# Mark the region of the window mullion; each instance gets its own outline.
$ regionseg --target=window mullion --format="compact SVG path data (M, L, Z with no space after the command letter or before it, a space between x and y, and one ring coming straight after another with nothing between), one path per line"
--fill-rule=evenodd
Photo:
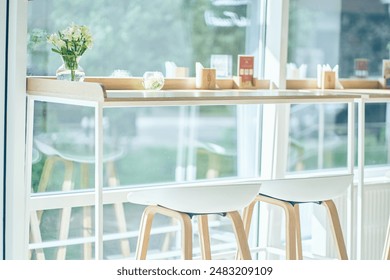
M27 259L29 232L29 224L28 220L29 216L27 203L29 191L25 186L25 133L26 121L24 108L26 108L26 49L27 27L27 1L8 1L9 5L8 28L9 37L7 42L8 56L7 75L6 128L6 148L5 152L6 156L5 162L6 166L6 178L5 182L6 186L5 199L6 203L5 240L5 259Z
M7 7L7 1L1 1L0 4L0 62L0 90L1 94L0 103L0 129L1 133L0 138L0 145L4 148L4 138L5 134L4 121L5 99L6 83L5 84L6 76L6 31L7 19L6 15ZM2 222L4 220L4 157L4 149L0 149L0 178L1 182L0 193L0 217ZM4 223L0 222L0 259L4 259Z

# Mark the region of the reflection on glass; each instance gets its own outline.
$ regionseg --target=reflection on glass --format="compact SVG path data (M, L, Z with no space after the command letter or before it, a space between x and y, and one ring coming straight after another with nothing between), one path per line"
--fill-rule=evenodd
M292 172L312 170L319 170L333 168L347 167L347 105L343 104L327 104L323 105L303 104L291 105L290 120L289 145L288 164L288 171Z
M28 52L29 56L27 75L46 75L53 76L56 70L61 63L60 58L50 53L50 47L45 40L44 33L50 34L62 29L71 22L87 25L90 29L95 40L93 49L84 55L82 64L85 71L91 76L110 76L120 69L137 77L141 77L145 71L156 71L165 72L165 61L171 61L182 67L188 67L190 71L189 76L195 76L194 69L196 61L202 63L205 67L209 67L211 54L228 54L235 58L239 54L259 55L260 23L260 0L251 1L165 0L144 1L140 0L118 0L107 5L107 1L86 0L82 1L74 0L37 0L29 2L29 10L28 31L29 37ZM233 59L233 69L235 69L236 59Z
M368 63L368 77L380 78L382 70L382 59L389 59L389 51L387 47L389 42L390 34L388 27L390 23L389 4L381 0L362 1L348 0L341 1L301 0L290 0L288 51L288 62L298 65L307 64L307 75L312 78L316 77L316 70L317 64L328 64L332 66L339 65L339 78L355 78L355 59L366 59Z
M347 161L346 147L347 143L347 105L342 105L330 104L323 107L316 105L306 105L300 104L292 106L291 112L290 125L289 151L288 160L289 162L288 171L292 172L308 170L317 170L331 168L347 167ZM388 146L389 140L389 127L387 119L387 109L388 103L367 103L365 106L365 166L384 166L390 162L390 158ZM357 157L357 151L355 151L355 165ZM354 140L357 141L357 133Z
M89 76L108 76L123 77L131 75L139 77L146 71L164 71L165 61L171 61L190 70L189 76L194 76L195 62L201 62L205 67L209 67L211 54L226 54L232 56L232 70L236 69L236 56L240 54L257 55L261 52L260 39L260 0L252 1L167 0L145 1L117 0L107 5L106 1L84 0L37 0L28 2L28 75L53 76L60 63L59 58L51 54L45 35L60 30L72 22L88 25L96 40L93 49L83 57L83 67ZM220 177L236 176L240 173L238 169L238 128L236 106L204 106L200 107L189 107L117 108L104 110L104 196L111 190L122 191L136 185ZM42 210L37 214L38 227L43 243L36 239L30 241L31 258L38 258L43 250L46 259L93 259L93 205L74 206L87 200L83 195L93 195L94 183L94 113L92 109L77 106L59 105L38 102L35 107L34 142L35 155L32 170L32 198L43 198ZM104 206L104 259L133 258L142 207L128 204L124 196ZM161 226L160 234L156 234L150 246L158 258L176 258L180 255L175 238L176 228L172 221L157 218L156 222ZM55 196L65 197L66 193L74 196L66 202L66 208L45 210ZM221 231L212 234L222 249L227 248L230 233ZM210 226L221 225L220 216L210 220Z
M241 176L238 166L238 127L237 106L181 106L177 107L114 108L105 108L103 116L104 196L112 190L125 190L134 186L198 179ZM94 109L70 105L36 102L35 109L34 138L34 162L32 168L32 197L44 198L41 211L31 213L37 217L38 225L31 223L32 232L40 232L43 243L53 241L43 252L46 259L93 259L94 225L94 199L85 204L85 194L90 194L93 198L94 186L95 134ZM127 203L125 194L104 206L104 233L107 239L104 243L104 258L129 258L133 257L138 231L139 221L144 207ZM155 221L161 226L161 233L156 235L152 244L162 258L167 258L173 251L180 255L174 233L176 229L170 220L160 218ZM74 195L66 203L67 207L56 209L49 209L50 199L70 194ZM217 216L210 219L211 226L218 226L218 233L224 225L224 220ZM32 235L31 245L39 248L40 240ZM32 249L31 258L39 258L38 249ZM228 240L234 246L235 242L233 238L215 242L220 245ZM258 122L254 122L248 132L256 130ZM254 137L255 134L239 137Z

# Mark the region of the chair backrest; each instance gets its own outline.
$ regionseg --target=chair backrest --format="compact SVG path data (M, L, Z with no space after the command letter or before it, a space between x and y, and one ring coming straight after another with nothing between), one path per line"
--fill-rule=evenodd
M259 192L261 184L259 180L233 180L229 181L223 180L212 180L210 181L165 185L154 187L148 187L132 189L127 197L129 202L146 205L158 205L178 211L187 213L202 214L227 212L240 210L247 206L255 197Z
M34 141L36 148L41 152L46 155L51 156L55 155L67 160L75 162L84 163L94 164L95 162L94 150L91 151L90 154L77 153L73 151L69 151L65 149L60 150L52 145L49 141L45 142L44 136L43 139L39 139L39 135ZM104 151L104 155L103 160L105 162L110 161L114 161L124 156L126 152L124 147L120 146L108 151ZM74 146L77 146L76 141Z
M298 202L307 202L322 201L332 199L342 194L353 182L353 174L345 174L343 175L334 175L318 177L290 178L283 179L263 180L261 181L262 185L260 193L269 196L282 200Z

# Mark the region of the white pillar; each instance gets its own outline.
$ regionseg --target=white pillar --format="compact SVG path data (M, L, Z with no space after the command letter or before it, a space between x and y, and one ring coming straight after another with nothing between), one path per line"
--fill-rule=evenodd
M27 27L27 1L8 1L9 7L8 37L7 94L7 102L6 106L7 110L6 147L6 194L6 206L5 259L26 259L28 255L26 249L28 245L29 235L29 223L28 206L26 203L29 192L26 187L24 167L25 155L25 119L26 97L26 57L27 53L26 49Z
M271 79L279 89L286 89L286 83L285 79L286 73L287 56L288 36L289 8L289 0L273 0L268 2L267 18L266 22L267 30L266 34L265 65L265 79Z
M286 170L287 162L288 133L290 105L283 104L281 105L264 105L263 119L262 148L262 162L261 166L263 178L270 178L283 177ZM267 19L267 31L265 55L265 79L270 79L278 89L286 89L286 83L285 79L286 75L288 32L289 0L274 0L268 2Z
M288 141L290 104L268 104L263 106L262 144L261 169L261 176L265 179L284 177L287 166ZM265 55L264 78L271 80L276 87L280 89L286 89L286 83L285 79L286 75L288 35L289 0L274 0L268 1L266 27L267 25ZM273 208L266 204L261 204L262 221L260 222L259 233L261 237L260 245L276 247L280 244L280 238L274 238L279 235L279 231L282 225L280 220L274 219L268 215L279 215L282 213L275 213ZM268 216L270 223L264 217ZM265 227L263 221L267 222Z

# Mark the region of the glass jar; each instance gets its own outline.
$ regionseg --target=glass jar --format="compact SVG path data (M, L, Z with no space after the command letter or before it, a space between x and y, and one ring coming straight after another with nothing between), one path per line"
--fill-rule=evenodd
M153 71L148 71L150 72L145 72L143 76L143 85L146 90L160 90L164 85L164 77L162 73L161 72Z

